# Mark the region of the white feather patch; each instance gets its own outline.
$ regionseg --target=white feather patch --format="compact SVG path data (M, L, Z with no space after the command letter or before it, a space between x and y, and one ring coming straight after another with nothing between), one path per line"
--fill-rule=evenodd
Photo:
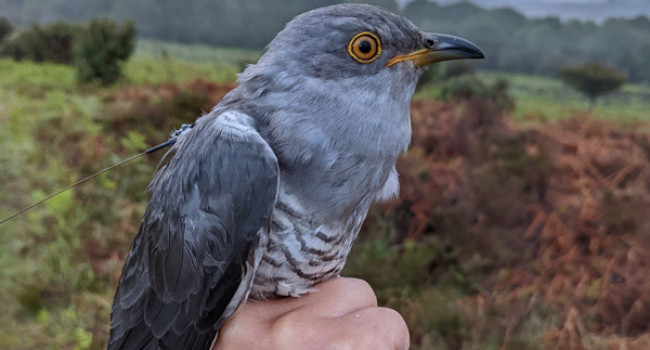
M375 201L388 201L394 199L398 196L400 187L399 182L399 176L395 168L393 168L390 173L385 183L381 189L375 196Z

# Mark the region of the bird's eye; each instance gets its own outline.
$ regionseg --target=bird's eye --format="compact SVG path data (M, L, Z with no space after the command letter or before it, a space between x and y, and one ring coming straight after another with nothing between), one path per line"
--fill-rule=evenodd
M381 47L379 38L375 34L368 32L363 32L354 36L349 43L347 51L350 56L357 62L366 64L372 62L380 56L381 52Z

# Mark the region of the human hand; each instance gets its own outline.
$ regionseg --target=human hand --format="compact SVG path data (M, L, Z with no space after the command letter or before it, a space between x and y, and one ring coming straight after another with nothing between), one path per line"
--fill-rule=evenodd
M337 277L316 286L317 291L297 298L287 298L263 301L248 300L229 321L222 326L213 350L353 350L405 350L409 348L409 333L405 322L401 315L392 309L377 307L376 296L368 283L360 279Z

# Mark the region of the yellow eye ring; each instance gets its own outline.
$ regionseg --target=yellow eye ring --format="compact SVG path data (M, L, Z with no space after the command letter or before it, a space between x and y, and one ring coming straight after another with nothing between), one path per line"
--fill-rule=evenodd
M374 34L370 32L362 32L355 35L350 41L347 48L348 54L356 61L364 64L371 63L379 57L382 51L379 38Z

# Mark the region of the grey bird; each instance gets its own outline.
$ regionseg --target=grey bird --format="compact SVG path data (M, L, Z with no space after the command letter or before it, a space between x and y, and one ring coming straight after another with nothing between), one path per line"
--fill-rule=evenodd
M479 48L470 42L453 36L422 32L407 19L372 5L342 4L313 10L296 17L271 41L261 59L238 76L238 86L207 114L197 119L194 127L181 134L149 186L152 195L122 273L113 304L108 349L208 349L221 326L248 298L261 299L300 295L314 290L314 285L338 275L372 203L395 197L400 187L395 166L398 156L407 150L411 134L409 105L417 82L428 64L444 60L485 57Z

